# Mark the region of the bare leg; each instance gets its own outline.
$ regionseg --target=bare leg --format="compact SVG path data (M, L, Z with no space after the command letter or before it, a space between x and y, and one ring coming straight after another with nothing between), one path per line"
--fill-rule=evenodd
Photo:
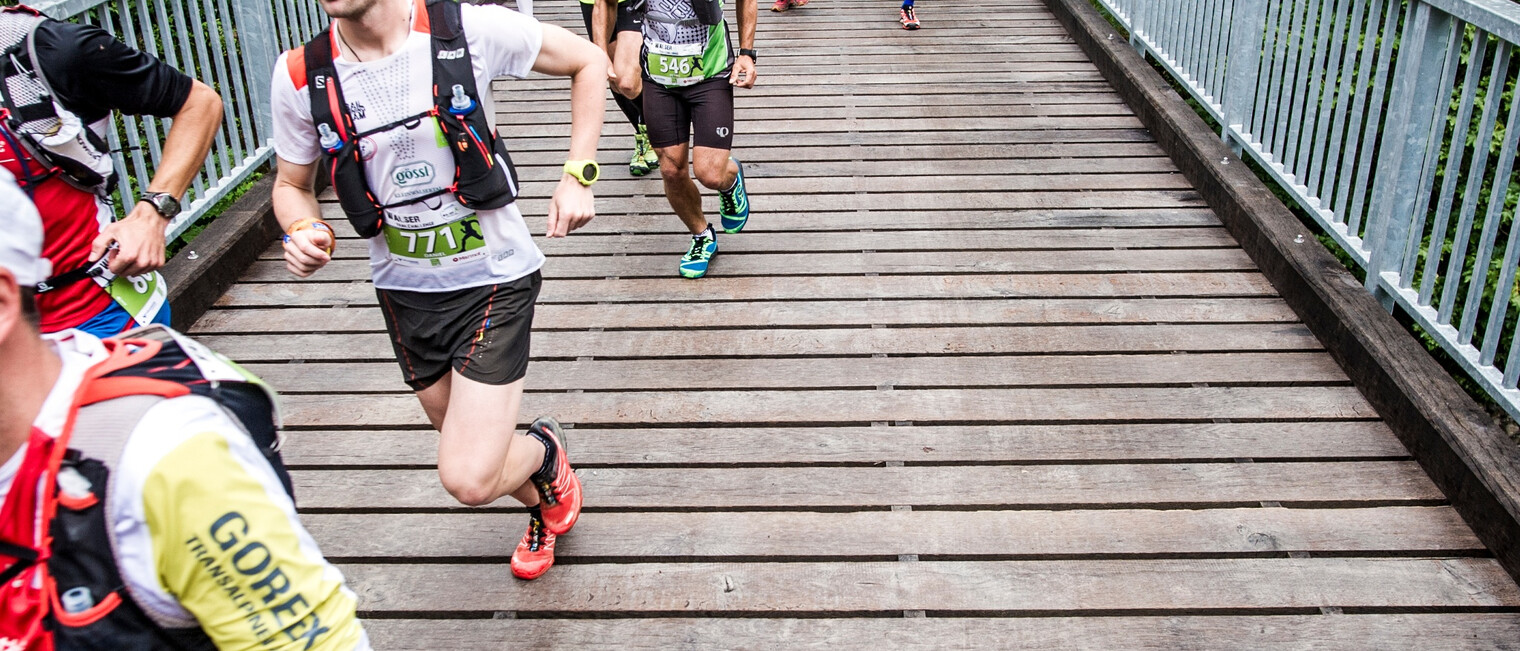
M617 75L616 88L618 93L629 99L638 99L642 91L642 81L640 55L642 47L642 36L639 32L625 31L617 33L614 45L613 68Z
M524 380L501 386L482 384L452 371L448 376L417 394L430 419L441 433L438 457L439 476L446 490L464 505L477 506L488 504L505 495L510 495L529 506L537 505L539 497L529 478L543 463L545 448L536 438L515 433Z
M730 150L698 146L693 149L693 163L695 176L704 186L717 191L726 191L733 187L739 171L737 163L730 158Z
M692 234L699 234L709 225L702 211L700 192L688 171L688 159L689 147L686 143L657 149L666 196L674 211Z

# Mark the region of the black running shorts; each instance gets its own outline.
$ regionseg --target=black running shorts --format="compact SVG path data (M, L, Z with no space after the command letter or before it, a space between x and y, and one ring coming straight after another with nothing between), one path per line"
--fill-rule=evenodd
M535 304L541 285L541 274L536 272L512 282L445 292L422 292L376 289L377 295L398 362L408 385L418 391L429 387L452 369L469 379L491 385L507 385L525 376L529 357L530 333Z
M615 41L617 33L626 32L636 32L642 34L642 25L643 21L642 6L645 0L629 0L620 3L618 7L614 31L609 37ZM581 8L586 34L588 39L592 38L592 14L594 5L582 3ZM641 5L636 10L635 5Z
M733 89L727 77L714 77L689 86L668 88L645 77L642 98L644 117L651 145L656 148L668 147L687 143L689 138L696 146L727 150L732 150L734 118Z

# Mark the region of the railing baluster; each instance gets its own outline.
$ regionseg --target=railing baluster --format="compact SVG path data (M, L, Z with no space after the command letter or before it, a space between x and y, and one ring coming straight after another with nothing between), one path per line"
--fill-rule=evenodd
M1431 303L1441 258L1440 243L1444 243L1457 186L1460 181L1463 160L1466 152L1465 136L1469 130L1477 93L1482 80L1489 36L1485 31L1480 29L1475 32L1463 83L1463 90L1452 135L1452 142L1431 230L1432 244L1424 265L1417 304L1429 306Z
M1471 278L1463 309L1458 338L1458 343L1465 344L1471 341L1479 314L1483 291L1487 283L1490 263L1504 208L1515 155L1517 138L1520 138L1520 103L1512 100L1505 128L1504 139L1488 199L1483 228L1478 244L1478 252L1471 271ZM1508 79L1508 65L1495 71L1502 75L1501 79ZM1490 91L1502 97L1502 84L1499 91ZM1481 141L1480 145L1487 146L1489 141Z
M1489 153L1505 80L1505 72L1509 67L1511 47L1507 42L1499 41L1485 96L1484 108L1474 149L1474 158L1467 172L1467 182L1464 190L1462 206L1441 295L1441 299L1437 322L1443 325L1449 324L1452 318L1471 232L1476 219L1476 209L1487 164Z

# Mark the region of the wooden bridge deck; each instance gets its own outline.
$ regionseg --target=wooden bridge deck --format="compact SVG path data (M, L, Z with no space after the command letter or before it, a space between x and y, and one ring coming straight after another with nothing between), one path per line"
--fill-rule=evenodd
M711 277L697 282L674 277L684 239L655 178L630 179L624 166L629 130L610 103L596 222L567 240L540 242L548 254L523 417L552 413L568 424L587 497L584 520L560 545L558 566L535 583L512 580L506 565L525 519L506 499L491 509L461 509L437 483L434 435L392 360L358 240L343 239L337 261L310 282L290 279L271 250L193 331L268 379L286 394L288 454L308 527L355 587L378 648L915 646L1158 647L1251 646L1490 647L1520 640L1520 592L1212 214L1038 0L928 0L920 33L899 31L890 0L816 0L804 9L760 19L760 88L738 94L737 156L745 162L756 213L746 233L725 237ZM567 141L566 83L538 79L500 84L501 117L527 183L524 211L538 231ZM574 3L539 3L540 16L580 31Z

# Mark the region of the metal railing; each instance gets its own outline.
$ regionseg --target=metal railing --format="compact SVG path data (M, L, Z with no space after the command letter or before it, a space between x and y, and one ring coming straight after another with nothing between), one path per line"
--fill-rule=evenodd
M186 208L170 225L169 239L179 236L272 157L272 130L269 97L270 74L280 52L304 42L326 25L326 17L313 0L42 0L28 3L52 17L98 25L133 47L153 55L214 88L223 97L224 119L202 170L181 202ZM171 120L118 115L112 122L108 136L120 182L113 198L119 215L131 207L156 168Z
M1520 106L1511 95L1520 71L1520 5L1507 0L1096 0L1130 32L1132 45L1164 67L1220 126L1222 137L1242 156L1250 156L1305 210L1365 273L1367 287L1391 310L1401 309L1513 417L1520 419L1520 337L1516 337L1520 300L1514 274L1520 258L1520 228L1512 227L1520 185L1513 168L1520 138Z

